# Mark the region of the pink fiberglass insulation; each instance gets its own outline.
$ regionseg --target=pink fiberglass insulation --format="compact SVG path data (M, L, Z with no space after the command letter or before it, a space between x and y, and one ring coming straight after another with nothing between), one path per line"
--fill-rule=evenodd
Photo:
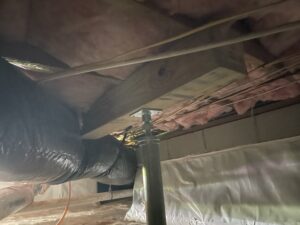
M243 114L255 106L257 102L262 102L279 101L294 98L300 95L300 74L286 75L287 71L282 68L278 70L271 67L259 67L259 68L248 73L248 76L242 80L236 81L216 91L209 96L194 101L190 100L181 103L164 111L160 116L153 121L156 128L166 131L173 131L180 128L187 129L195 125L203 125L225 113L231 112L234 109L237 114L241 115Z

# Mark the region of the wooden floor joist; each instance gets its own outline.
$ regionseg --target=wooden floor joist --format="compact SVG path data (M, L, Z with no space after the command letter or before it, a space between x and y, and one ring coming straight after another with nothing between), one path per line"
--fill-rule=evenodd
M142 66L123 82L119 85L109 91L95 102L87 113L83 116L83 137L89 139L95 139L125 128L133 123L140 120L129 115L142 107L147 107L164 109L183 100L190 99L207 92L212 91L232 81L243 77L245 73L243 58L243 53L240 45L231 46L193 54L156 62L147 63ZM228 33L224 34L219 30L210 30L179 41L170 46L167 50L177 50L210 42L214 40L219 40L224 36L228 36Z

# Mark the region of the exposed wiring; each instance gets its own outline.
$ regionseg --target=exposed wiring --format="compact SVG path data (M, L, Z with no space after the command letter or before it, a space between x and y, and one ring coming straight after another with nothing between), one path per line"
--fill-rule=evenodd
M122 144L124 144L126 140L128 133L132 128L132 126L128 126L126 129L125 127L124 134L122 141Z
M195 104L200 104L196 100L202 97L206 104L203 105L199 108L188 112L192 112L198 110L207 105L226 102L230 98L237 96L241 93L246 93L255 90L255 88L262 86L266 83L271 82L269 81L277 79L285 73L292 69L298 68L300 62L294 62L295 59L298 59L299 54L292 54L294 55L287 56L280 59L276 60L276 63L268 63L260 66L253 70L252 72L263 67L267 67L272 64L273 66L277 63L286 63L290 61L294 63L289 65L282 68L277 69L274 71L272 71L264 76L259 77L252 80L251 81L230 89L227 92L226 96L220 99L207 103L207 99L213 99L213 97L206 96L200 96L196 98L192 103L188 104L181 108L172 112L171 113L153 120L153 125L158 124L165 121L165 118L168 117L173 116L185 110L185 107L189 107ZM299 80L294 80L285 85L280 86L262 93L237 100L226 104L221 106L230 106L237 103L254 98L261 95L276 91L282 88L293 84L299 82ZM143 135L139 127L135 127L137 128L132 130L132 133L136 133L129 138L139 135ZM252 83L257 83L256 85L245 89L243 89L245 85L246 87ZM261 80L264 82L257 82ZM239 89L239 92L236 90Z
M293 54L286 56L282 57L273 61L260 66L259 67L254 69L254 70L259 68L260 67L267 67L274 66L276 64L281 63L286 61L299 60L300 56L300 53L295 53L297 54Z
M167 44L194 34L207 29L227 22L245 18L250 15L256 13L268 10L279 4L283 3L285 1L279 1L253 10L251 10L243 13L213 21L191 30L178 35L156 43L137 49L132 50L107 60L102 61L75 67L52 75L51 77L41 80L41 82L44 82L56 79L60 79L66 77L78 75L84 73L91 72L97 70L103 70L111 68L117 68L115 67L125 66L124 62L120 62L115 65L111 62L116 62L120 59L124 58L126 56L132 55L149 49ZM135 59L135 65L136 64L145 62L143 61L136 61L138 59ZM127 61L127 65L133 65L131 61L131 64ZM107 64L112 63L114 67L111 65L107 66Z
M57 225L62 225L67 214L69 209L71 198L71 191L72 193L71 186L71 181L69 181L68 184L68 199L67 204L65 208L62 216L56 224Z
M221 105L224 106L231 106L237 103L238 103L248 100L255 98L259 96L274 92L281 89L285 87L287 87L295 83L298 83L300 80L300 79L299 79L292 81L287 84L280 86L264 92L251 96L247 97L234 101L233 101L229 103Z
M177 114L182 113L186 110L186 107L190 107L194 105L200 105L197 109L188 111L187 113L193 112L211 104L219 103L225 106L230 106L237 103L250 99L254 98L258 96L277 91L277 90L293 84L294 83L299 81L299 79L282 86L276 87L274 89L263 92L256 95L250 96L246 98L242 98L235 101L229 99L236 96L238 97L240 93L245 94L258 88L272 81L279 79L284 76L288 72L292 70L297 70L299 67L299 62L300 54L296 53L291 55L285 56L270 62L260 65L254 69L250 70L249 73L254 72L261 69L268 69L269 71L262 76L254 78L248 78L237 85L226 90L226 92L220 99L215 99L216 97L209 95L212 93L206 93L193 99L193 102L187 104L180 108L155 119L153 119L153 124L156 125L164 122L168 118ZM138 124L135 124L131 130L127 132L127 138L126 145L135 145L136 141L135 139L144 134L143 132ZM119 136L119 140L124 139L124 130L121 136ZM281 64L286 65L282 67L278 68ZM231 83L226 85L230 87Z
M214 103L218 103L225 100L229 97L233 97L232 94L239 94L242 92L237 93L235 92L240 91L245 92L245 90L249 91L250 88L250 90L255 88L262 83L258 83L256 86L245 89L242 89L248 86L249 84L256 83L260 80L264 80L263 84L271 80L265 78L271 78L273 79L277 77L283 75L281 74L287 72L288 69L295 68L294 66L298 66L300 64L298 63L294 63L294 64L278 69L269 73L264 76L259 77L249 81L236 87L231 88L227 90L227 95L224 97L214 102L211 102L204 105L202 105L202 107L209 104ZM208 101L214 98L215 97L210 97L207 95L205 96L200 96L196 98L193 102L181 108L174 111L170 114L167 114L168 117L182 112L182 110L185 110L185 107L190 107L194 105L199 104L199 101L202 97L202 100ZM153 119L153 123L156 124L163 121L165 119L161 118ZM282 61L278 60L278 63L284 62ZM262 67L263 66L259 66L258 69ZM256 70L255 68L255 70L250 71L252 72ZM277 73L277 76L273 76L276 75Z
M243 101L255 98L259 96L264 95L270 93L271 93L278 90L291 85L295 83L298 83L300 80L300 79L295 79L297 80L292 81L287 84L280 86L264 92L251 96L244 98L228 103L222 106L229 106Z
M227 94L225 97L218 100L213 103L219 103L223 101L228 99L229 97L231 98L237 96L241 94L247 93L247 92L255 90L258 87L260 87L269 82L270 82L271 79L269 80L264 81L266 82L260 83L255 86L250 87L243 90L232 93ZM277 76L276 77L272 77L274 81L275 80L277 80L273 78L278 78L280 76L282 76L282 73L281 73ZM287 71L283 71L281 72L286 72ZM247 85L247 84L248 83L244 84ZM264 78L263 76L262 78Z

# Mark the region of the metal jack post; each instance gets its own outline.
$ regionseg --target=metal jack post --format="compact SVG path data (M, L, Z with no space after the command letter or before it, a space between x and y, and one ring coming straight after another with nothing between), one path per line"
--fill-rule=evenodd
M143 126L145 132L145 136L140 144L140 149L142 154L143 166L142 170L143 174L144 187L146 195L146 199L147 219L148 225L166 225L166 222L163 189L160 161L159 148L159 140L151 134L152 123L151 118L151 112L147 109L143 109L142 114L142 118L144 123Z

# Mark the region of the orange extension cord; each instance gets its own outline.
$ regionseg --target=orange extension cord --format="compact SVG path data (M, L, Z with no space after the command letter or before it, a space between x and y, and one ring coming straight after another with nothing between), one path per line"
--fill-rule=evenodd
M67 204L65 208L62 216L56 224L57 225L62 225L69 209L71 197L71 191L72 193L71 186L71 182L72 181L68 182L68 199Z

